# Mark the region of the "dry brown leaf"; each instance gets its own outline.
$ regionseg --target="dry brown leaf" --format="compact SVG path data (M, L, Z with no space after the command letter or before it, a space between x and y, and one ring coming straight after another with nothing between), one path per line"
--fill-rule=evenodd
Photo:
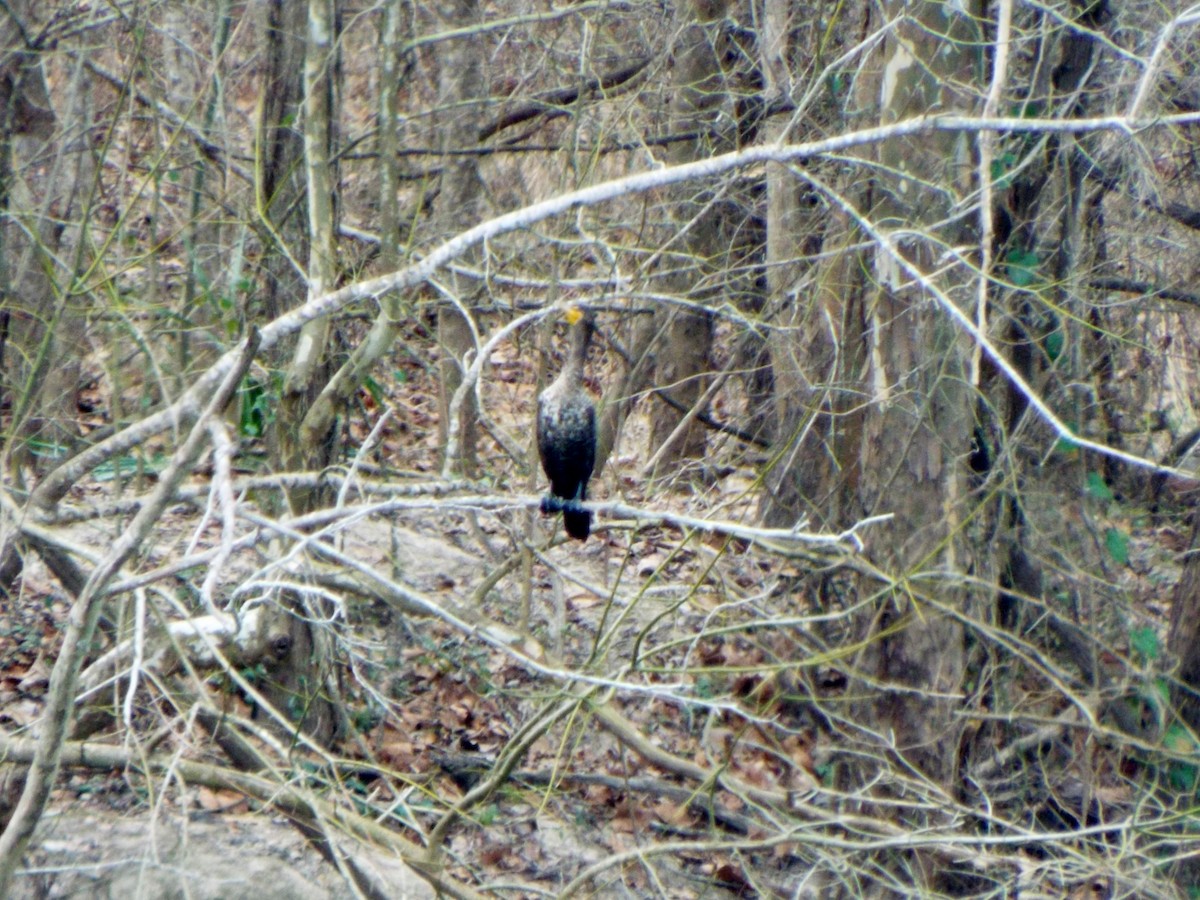
M196 800L201 809L210 812L243 812L248 811L249 805L245 796L235 791L220 789L213 789L201 786L197 791Z
M22 693L35 696L40 696L44 693L49 681L50 670L43 657L42 653L39 652L35 660L27 669L25 674L20 680L17 685L18 690Z
M0 721L10 722L20 727L26 727L38 718L41 712L41 704L33 699L26 698L5 707L0 713Z
M384 764L400 771L410 771L415 770L419 755L415 744L410 741L399 739L395 739L384 742L379 748L376 754L377 758Z
M662 797L653 805L654 812L658 819L664 823L672 826L681 827L692 823L695 818L686 803L678 803Z

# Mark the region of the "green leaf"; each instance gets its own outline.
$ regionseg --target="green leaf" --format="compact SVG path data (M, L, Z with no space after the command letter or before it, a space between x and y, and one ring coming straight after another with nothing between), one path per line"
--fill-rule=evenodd
M1128 535L1116 528L1108 528L1105 533L1105 544L1110 556L1117 565L1126 566L1129 560L1129 544Z
M68 454L67 446L54 441L50 441L34 438L30 438L26 443L26 448L35 456L39 458L56 460L65 458Z
M1171 760L1166 765L1168 783L1174 791L1192 794L1197 788L1197 766L1178 760ZM1182 755L1194 755L1197 750L1196 744L1184 726L1176 721L1168 727L1163 737L1163 746L1170 752Z
M1130 633L1130 648L1133 654L1144 662L1150 662L1156 660L1160 654L1158 635L1154 629L1148 626L1132 629Z
M1047 356L1051 362L1055 361L1061 356L1065 343L1065 336L1061 329L1059 329L1046 334L1043 344Z
M239 390L240 410L239 433L241 437L251 439L262 437L275 419L275 410L274 405L278 396L268 392L261 382L248 376L243 382Z
M1080 448L1078 443L1067 437L1059 437L1055 443L1054 448L1054 452L1069 456L1078 452Z
M1013 285L1019 287L1027 287L1037 280L1037 269L1041 259L1033 252L1028 250L1014 249L1007 254L1006 261L1008 278Z
M1181 722L1173 722L1166 730L1163 737L1163 747L1172 752L1182 754L1194 754L1198 749L1187 728Z
M1168 769L1168 780L1172 788L1179 793L1191 794L1196 790L1197 776L1197 769L1195 765L1179 762L1172 762Z
M1111 489L1105 482L1103 476L1097 472L1093 471L1088 473L1086 481L1086 490L1089 495L1098 500L1107 502L1114 500L1114 494Z
M1014 104L1012 108L1012 115L1024 118L1040 118L1044 110L1044 102L1035 100L1028 100Z
M160 470L153 459L149 460L140 460L136 457L127 455L107 461L97 467L93 472L93 477L98 481L109 481L119 477L126 478L136 475L139 471L152 473Z
M368 392L376 404L380 406L385 405L386 397L386 393L380 384L372 376L367 376L363 382L364 389Z
M1170 685L1167 679L1163 677L1158 677L1154 682L1153 689L1160 703L1165 704L1170 704Z
M1012 184L1012 180L1009 174L1017 164L1017 158L1014 152L1008 151L993 160L991 167L991 177L997 190L1008 190Z

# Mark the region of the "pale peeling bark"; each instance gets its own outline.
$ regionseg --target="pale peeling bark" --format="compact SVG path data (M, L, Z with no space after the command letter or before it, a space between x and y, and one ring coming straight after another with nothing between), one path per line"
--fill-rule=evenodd
M331 107L333 60L334 12L331 0L310 0L308 22L308 47L305 55L304 152L306 174L309 247L307 295L310 299L331 290L336 277L335 266L336 256L334 211L332 202L334 187L330 156L332 138ZM329 432L333 426L332 418L309 416L310 401L324 387L326 351L330 328L329 316L308 321L302 328L283 386L279 420L281 455L285 468L295 471L318 469L328 463Z
M893 250L936 279L939 289L966 309L972 276L966 268L941 265L941 248L970 240L975 219L944 225L947 215L972 189L975 169L968 135L940 134L882 142L877 160L895 176L879 176L867 217L883 233L899 228L921 230L921 237L875 246L871 267L873 278L865 311L867 356L863 387L871 401L863 419L861 442L862 471L857 493L862 512L894 514L892 527L868 549L879 564L948 608L964 603L964 591L952 576L966 570L959 504L965 492L965 456L971 444L974 394L968 379L970 347L942 310L914 287ZM882 600L869 625L870 639L857 663L862 673L884 688L863 712L877 733L893 735L898 750L935 783L949 787L955 773L958 728L954 715L962 689L965 655L962 624L901 586ZM982 72L977 29L965 9L925 0L917 3L890 2L885 9L900 21L884 43L876 90L883 124L928 112L971 112L977 95L965 88L978 82Z

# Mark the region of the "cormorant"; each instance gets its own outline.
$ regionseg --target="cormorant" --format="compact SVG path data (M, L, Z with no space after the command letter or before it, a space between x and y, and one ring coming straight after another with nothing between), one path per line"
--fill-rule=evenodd
M579 508L579 503L586 500L587 485L593 471L596 445L595 406L583 385L584 367L594 326L592 314L577 307L570 307L564 315L572 329L570 350L558 378L539 396L536 425L538 449L543 469L548 477L553 498L544 498L542 512L562 511L565 530L570 537L583 541L589 536L592 512Z

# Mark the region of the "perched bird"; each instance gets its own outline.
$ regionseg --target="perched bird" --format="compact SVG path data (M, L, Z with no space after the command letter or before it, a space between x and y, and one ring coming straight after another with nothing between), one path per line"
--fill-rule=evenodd
M570 350L558 378L539 396L536 425L538 449L543 469L549 480L552 497L543 500L542 512L562 511L565 530L570 537L585 541L590 532L592 513L578 506L587 496L587 485L594 468L596 443L595 406L583 385L584 368L594 326L592 314L577 307L570 307L564 316L572 327Z

